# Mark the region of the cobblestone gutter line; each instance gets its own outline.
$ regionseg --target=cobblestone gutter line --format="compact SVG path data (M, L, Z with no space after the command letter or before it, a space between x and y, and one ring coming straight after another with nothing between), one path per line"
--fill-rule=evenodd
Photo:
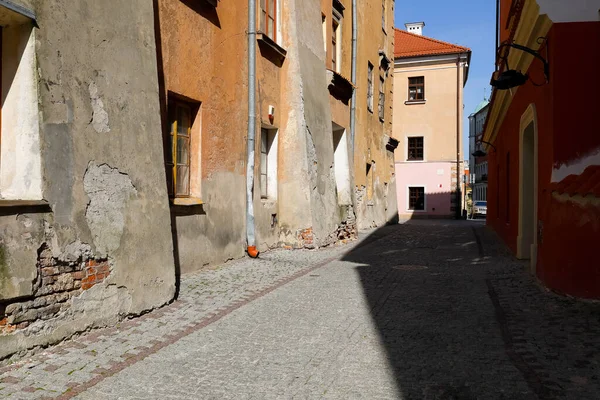
M184 278L182 282L182 300L140 317L119 324L113 328L98 330L53 347L31 358L0 369L0 398L37 399L70 399L130 366L187 336L213 323L249 303L331 262L350 249L350 245L314 251L273 251L258 260L244 259L213 270L204 271Z

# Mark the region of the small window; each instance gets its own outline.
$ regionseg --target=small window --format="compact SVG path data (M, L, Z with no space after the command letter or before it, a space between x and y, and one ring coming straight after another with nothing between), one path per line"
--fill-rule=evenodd
M171 99L169 103L169 120L170 128L169 143L171 151L166 152L167 157L166 162L168 186L169 193L171 197L190 197L191 149L191 129L193 122L193 117L196 106L190 103L178 100Z
M337 45L338 36L337 38L339 27L339 22L334 18L332 21L332 69L337 72L339 72L339 66L337 65L338 59L338 43Z
M385 112L385 79L382 77L380 77L379 94L379 104L378 102L379 119L384 122Z
M373 175L373 166L375 166L371 163L367 163L366 165L366 169L367 191L367 200L370 201L373 199L374 180Z
M425 211L425 198L424 187L409 187L409 210L420 211Z
M277 198L277 145L277 130L273 129L261 128L260 145L260 191L262 199L271 199L273 200Z
M276 30L277 32L277 10L276 8L277 0L260 0L260 28L264 34L270 37L273 41L277 42Z
M322 28L323 32L324 48L327 57L327 20L325 15L323 13L322 16Z
M408 150L407 157L408 161L422 161L424 158L424 137L408 137Z
M368 75L367 96L367 102L368 110L373 113L373 94L374 96L373 89L373 66L369 61L368 66Z
M413 77L409 79L409 91L408 89L409 94L408 101L425 101L424 92L424 77Z

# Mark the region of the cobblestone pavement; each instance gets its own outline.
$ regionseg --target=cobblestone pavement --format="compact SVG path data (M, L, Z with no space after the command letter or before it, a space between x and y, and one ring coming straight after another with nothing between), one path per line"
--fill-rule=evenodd
M262 255L260 260L241 260L183 278L180 299L166 307L114 327L85 334L0 371L0 398L157 399L241 399L304 398L349 399L600 399L600 306L557 296L540 288L527 272L526 265L513 259L480 222L411 222L378 230L360 244L313 251L276 251Z

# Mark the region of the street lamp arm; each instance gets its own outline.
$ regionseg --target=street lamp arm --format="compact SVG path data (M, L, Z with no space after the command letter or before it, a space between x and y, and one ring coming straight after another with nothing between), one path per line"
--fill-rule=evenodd
M493 148L496 153L497 149L496 148L492 143L482 140L477 141L480 143L484 143L487 144Z
M498 55L504 47L511 47L520 50L529 54L540 60L543 64L544 68L544 74L547 82L549 82L549 63L545 58L541 56L539 52L522 45L514 43L502 43L498 49ZM539 38L538 42L539 44L541 39L542 42L546 39L544 38Z

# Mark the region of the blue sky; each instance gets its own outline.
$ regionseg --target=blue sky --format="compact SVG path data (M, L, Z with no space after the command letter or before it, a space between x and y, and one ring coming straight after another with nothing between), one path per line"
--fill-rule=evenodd
M494 69L495 25L495 0L463 0L456 2L445 0L425 0L417 1L395 0L395 23L397 28L405 30L404 23L424 21L426 25L423 32L425 36L468 47L472 50L469 77L464 94L464 157L468 159L468 117L483 98L485 89L487 98L490 94L489 80Z

